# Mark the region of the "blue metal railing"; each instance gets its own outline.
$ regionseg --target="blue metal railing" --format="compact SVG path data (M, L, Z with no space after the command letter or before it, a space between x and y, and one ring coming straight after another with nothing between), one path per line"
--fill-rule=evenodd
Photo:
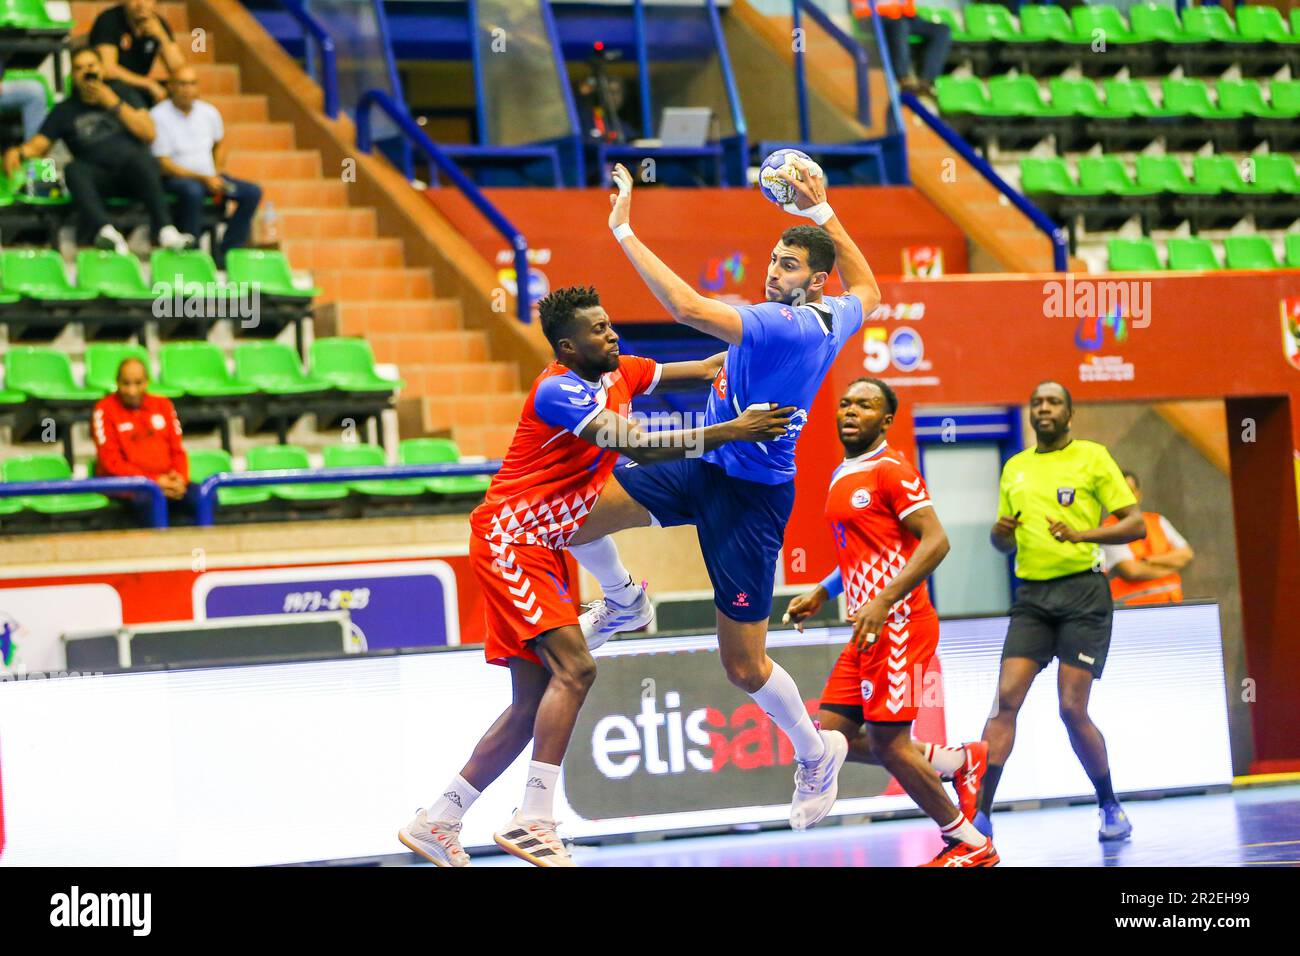
M531 299L529 285L528 245L524 236L483 194L479 189L435 143L419 127L404 108L399 107L389 95L382 90L372 89L363 94L356 107L357 146L362 153L369 153L372 147L371 109L377 106L392 119L399 129L455 186L503 237L513 250L515 260L517 313L520 323L531 323Z
M844 49L854 61L857 108L857 119L864 125L870 125L868 70L869 64L866 52L860 44L847 35L814 3L809 0L792 0L793 27L797 36L801 36L803 15L805 14ZM796 93L799 120L799 134L802 141L811 142L810 116L808 105L805 54L806 43L795 46L795 61Z
M498 460L479 463L453 463L414 465L345 467L320 470L284 470L234 473L224 472L213 474L199 483L195 503L196 524L200 526L212 526L217 502L217 489L224 487L249 487L275 485L334 484L365 480L403 479L495 474L502 464Z
M324 26L296 0L281 0L284 7L300 25L307 36L315 42L320 51L321 65L321 84L324 96L324 111L328 118L337 119L339 111L339 90L337 61L335 44ZM310 76L315 74L315 58L313 45L309 41L306 45L307 53L307 71Z
M1066 230L1055 223L1022 193L1011 186L954 130L926 108L916 96L910 93L903 93L901 98L903 103L973 167L1050 239L1053 249L1053 266L1055 271L1064 272L1068 270L1068 243Z
M143 476L125 477L102 477L33 482L0 482L0 497L30 497L66 494L97 493L101 494L122 493L127 492L148 497L150 505L150 523L153 528L164 528L168 526L168 512L165 495L157 483Z
M901 135L906 132L901 116L900 97L889 47L884 35L881 19L876 9L875 0L868 0L872 13L872 26L880 58L890 105L890 116L896 133Z

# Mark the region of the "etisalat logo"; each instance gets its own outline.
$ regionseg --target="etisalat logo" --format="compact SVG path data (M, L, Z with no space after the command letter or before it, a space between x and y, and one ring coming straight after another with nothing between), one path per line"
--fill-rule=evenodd
M160 283L153 288L152 314L157 318L186 318L239 319L242 328L256 327L260 316L260 283L237 283L221 285L214 283L184 282L183 277L178 274L171 285Z
M74 884L68 893L55 893L51 898L50 925L57 928L130 928L134 936L149 936L151 931L152 893L99 893L83 892Z

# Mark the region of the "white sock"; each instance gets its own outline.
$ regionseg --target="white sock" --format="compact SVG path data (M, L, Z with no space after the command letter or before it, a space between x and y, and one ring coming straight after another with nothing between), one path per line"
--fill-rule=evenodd
M804 761L820 759L825 753L825 744L807 712L796 684L793 679L780 665L773 661L771 674L764 686L750 695L764 710L790 739L797 758Z
M941 828L941 833L946 837L959 840L973 847L983 847L988 839L963 815L959 813L958 818L948 825Z
M957 772L965 761L965 747L951 747L926 743L923 744L925 759L934 767L941 777L950 778Z
M429 807L427 813L429 820L459 821L467 810L480 795L479 791L475 789L461 776L457 775L447 787L442 796Z
M517 816L522 819L539 820L554 820L554 795L560 770L560 766L534 761L530 761L523 803L517 812Z
M593 575L601 587L606 599L623 606L633 603L637 596L637 589L630 574L622 563L617 548L611 538L606 536L589 543L568 547L570 552L583 568Z

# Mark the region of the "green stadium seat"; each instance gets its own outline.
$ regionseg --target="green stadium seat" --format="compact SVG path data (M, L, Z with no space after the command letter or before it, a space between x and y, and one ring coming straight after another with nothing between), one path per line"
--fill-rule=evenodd
M76 258L77 278L77 287L109 299L133 303L153 302L156 297L144 278L139 261L132 255L100 250L80 250Z
M1059 157L1027 157L1020 160L1021 190L1028 195L1045 194L1053 194L1063 196L1085 196L1098 194L1075 183L1064 160Z
M971 41L982 42L994 41L1013 42L1020 40L1021 36L1009 11L1006 7L994 4L968 3L963 10L966 28L965 37Z
M1103 102L1094 83L1089 79L1074 79L1062 77L1053 77L1049 84L1053 106L1058 109L1082 116L1093 118L1111 118L1115 119L1128 118L1134 115L1133 109L1124 106L1112 107Z
M1244 181L1237 163L1231 157L1219 155L1197 156L1193 159L1194 176L1196 184L1204 186L1215 186L1221 191L1242 194L1258 192L1257 188L1252 184Z
M98 293L74 287L68 280L61 257L58 252L50 249L8 249L3 252L3 278L5 289L33 300L49 303L79 303L98 298Z
M456 463L460 461L459 449L453 440L439 438L419 438L403 440L399 445L399 459L402 464L431 464ZM490 475L438 476L422 480L429 491L440 495L453 496L482 495L488 487L491 479Z
M13 390L5 388L0 388L0 410L7 406L11 407L21 405L26 403L28 396L23 392L19 390Z
M95 402L106 394L102 389L76 385L68 355L60 349L33 346L11 346L5 354L5 381L7 389L19 391L43 400L66 402Z
M1085 5L1074 7L1070 12L1076 36L1091 43L1096 35L1101 37L1106 44L1127 44L1147 42L1155 38L1136 35L1130 29L1117 8L1107 5Z
M1288 30L1280 12L1276 8L1254 4L1248 5L1238 4L1235 9L1237 30L1243 39L1255 42L1268 42L1282 44L1300 44L1300 37Z
M1290 12L1289 16L1291 32L1296 35L1300 35L1300 7L1293 7Z
M1182 12L1182 22L1187 35L1201 42L1239 43L1251 43L1239 34L1231 18L1223 8L1218 6L1189 6Z
M1188 177L1179 158L1172 155L1139 155L1136 160L1136 175L1135 179L1138 184L1154 191L1184 195L1215 195L1223 191L1218 185L1193 183Z
M1252 269L1273 270L1281 267L1275 256L1271 242L1267 237L1258 235L1227 236L1224 240L1225 262L1227 269Z
M190 478L191 483L198 484L212 475L225 472L236 472L231 455L223 449L188 450ZM219 486L217 490L217 501L221 507L236 507L260 504L270 500L272 495L268 486L237 487Z
M403 387L405 383L401 380L393 381L380 377L375 370L373 353L368 341L362 338L337 337L315 339L310 348L310 374L330 382L337 388L346 392L392 392Z
M988 85L990 102L990 112L995 115L1026 117L1050 117L1065 116L1069 114L1043 102L1037 82L1032 76L1022 75L1003 75L990 78Z
M962 24L955 11L947 7L927 7L917 6L916 11L917 18L948 26L954 39L960 38L968 39L963 29Z
M234 351L236 380L272 395L288 395L328 391L332 391L334 387L328 380L305 373L295 350L289 345L275 341L253 341L236 344Z
M301 447L290 445L255 446L249 450L247 456L248 471L269 471L291 469L310 469L311 465L306 451ZM266 486L273 497L290 502L328 501L346 498L349 492L347 485L336 483L292 484Z
M0 0L0 25L25 30L50 31L70 31L74 25L72 20L55 20L49 16L44 0Z
M32 455L10 458L4 462L3 473L5 482L36 482L69 480L74 476L66 459L59 455ZM106 496L97 493L83 492L25 496L21 499L24 507L38 513L49 515L64 515L97 511L110 507L111 502Z
M1124 162L1118 157L1112 155L1082 156L1078 162L1080 188L1091 193L1102 193L1129 196L1152 195L1155 191L1143 186L1135 185L1131 180Z
M1165 268L1160 261L1155 244L1150 238L1145 237L1138 239L1113 238L1108 241L1108 266L1111 271L1129 272L1134 271L1161 271Z
M302 289L295 287L289 263L282 252L271 250L245 249L232 249L228 254L226 261L228 284L244 284L257 288L261 294L284 298L309 300L322 293L318 287Z
M57 185L58 180L54 175L53 161L47 158L37 158L28 160L18 167L9 178L9 187L15 201L26 205L48 207L68 205L71 201L68 192ZM35 191L33 195L28 195L26 188L29 177L40 183L54 186L48 190Z
M1275 80L1270 83L1270 102L1273 109L1284 111L1287 116L1300 116L1300 80L1291 80L1285 81Z
M198 284L206 287L221 287L215 263L209 254L197 249L177 251L156 248L151 254L150 263L152 288L155 294L170 294L178 284L182 287Z
M38 83L43 87L45 93L47 113L53 107L55 100L53 88L48 78L40 70L30 69L10 69L3 72L3 82L8 82L24 80L31 81Z
M987 114L992 110L983 84L977 77L956 77L948 75L942 75L935 79L936 98L941 113L949 115L966 113L978 115Z
M1222 268L1209 241L1198 237L1180 237L1169 239L1166 244L1168 263L1168 269L1174 271L1216 271Z
M1259 83L1252 79L1230 80L1219 79L1217 83L1218 101L1221 108L1232 112L1265 118L1290 119L1300 114L1271 106L1266 101Z
M184 393L156 381L153 363L146 348L142 345L125 343L93 342L86 345L85 354L85 382L88 387L99 389L106 393L116 392L116 379L117 371L123 359L133 357L143 362L150 378L149 393L175 399Z
M1235 111L1213 103L1210 98L1208 85L1202 80L1194 78L1165 78L1162 83L1164 105L1166 109L1207 119L1239 119L1244 115L1239 111Z
M1103 81L1106 103L1110 109L1130 111L1133 115L1149 118L1174 117L1184 114L1180 111L1156 105L1146 85L1140 81L1130 80L1122 80L1111 78Z
M1188 36L1174 8L1169 5L1157 3L1143 3L1130 8L1128 12L1133 33L1168 43L1180 44L1202 42L1198 39Z
M162 344L160 351L160 381L164 386L198 398L221 398L242 396L257 393L258 387L236 380L229 372L224 355L216 345L206 341L182 341Z
M24 498L20 496L5 496L0 498L0 517L17 514L23 511L25 507Z
M378 445L359 443L326 446L323 450L325 468L383 466L387 464L384 451ZM350 488L357 493L378 497L417 497L425 493L426 479L412 478L392 478L360 480L349 482Z
M1285 257L1285 266L1289 268L1295 268L1300 269L1300 233L1289 233L1284 237Z
M1300 177L1297 173L1295 162L1291 155L1271 153L1254 155L1249 158L1255 163L1254 181L1257 191L1265 193L1300 193Z
M1023 5L1019 12L1022 41L1043 43L1052 42L1076 44L1089 41L1080 39L1077 35L1069 15L1064 9L1054 4Z

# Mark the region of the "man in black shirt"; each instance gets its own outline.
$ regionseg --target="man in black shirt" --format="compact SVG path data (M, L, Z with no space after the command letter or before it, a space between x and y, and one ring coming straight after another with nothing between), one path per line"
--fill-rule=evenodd
M126 241L111 224L102 199L106 196L126 195L138 197L147 207L153 234L161 247L177 249L193 244L193 238L182 234L172 225L158 165L148 149L156 133L151 115L139 96L126 84L103 80L103 63L97 50L87 47L76 52L72 59L74 93L53 108L35 138L4 152L4 171L11 175L24 161L45 155L56 140L63 140L75 159L64 170L71 199L79 219L78 243L93 237L96 246L127 253Z
M107 80L122 82L146 94L151 105L166 98L166 90L148 76L160 51L169 74L173 75L186 64L185 57L175 42L170 28L157 13L155 0L127 0L123 4L104 10L95 20L90 33L90 42L99 52L104 63L104 75Z

